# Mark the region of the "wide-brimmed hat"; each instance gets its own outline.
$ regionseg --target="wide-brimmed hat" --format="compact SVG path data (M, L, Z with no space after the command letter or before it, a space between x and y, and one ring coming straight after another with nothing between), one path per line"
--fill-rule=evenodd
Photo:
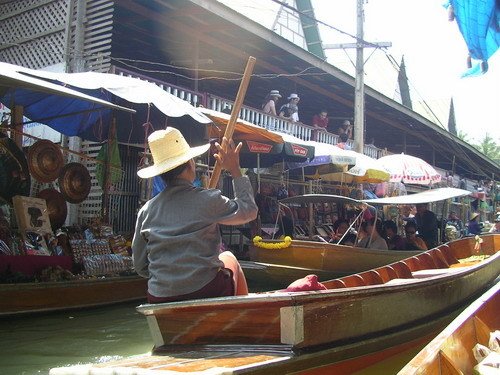
M79 163L73 162L65 165L62 169L58 179L60 191L66 201L76 204L76 203L80 203L86 199L91 189L91 177L86 167Z
M295 93L292 93L292 95L291 93L287 99L289 100L294 99L299 99L300 101L300 97Z
M28 148L28 165L32 176L37 180L43 183L47 183L55 180L59 175L64 163L63 156L58 146L49 140L39 140Z
M278 96L276 97L280 98L282 97L279 91L280 90L272 90L269 92L269 96Z
M190 147L179 130L168 126L165 130L159 130L152 133L148 138L148 143L153 159L154 164L142 169L137 172L138 176L142 178L150 178L169 171L187 162L191 159L204 153L209 149L210 143L200 146L194 147Z
M475 212L471 214L470 220L473 220L479 216L479 213Z

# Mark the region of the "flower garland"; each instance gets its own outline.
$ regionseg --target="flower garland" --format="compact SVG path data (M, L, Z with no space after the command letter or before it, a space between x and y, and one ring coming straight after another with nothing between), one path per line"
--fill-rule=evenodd
M283 242L264 242L262 241L262 237L256 235L253 239L253 244L258 247L268 249L283 249L288 247L291 245L292 239L289 235L285 237Z

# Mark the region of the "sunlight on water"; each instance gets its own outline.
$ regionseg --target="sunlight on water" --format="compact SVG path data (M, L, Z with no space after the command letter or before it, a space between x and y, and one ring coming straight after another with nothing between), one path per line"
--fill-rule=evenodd
M110 307L37 316L0 319L0 374L8 375L48 374L50 368L93 362L100 362L118 359L126 356L149 352L152 347L152 343L145 317L135 311L135 303Z

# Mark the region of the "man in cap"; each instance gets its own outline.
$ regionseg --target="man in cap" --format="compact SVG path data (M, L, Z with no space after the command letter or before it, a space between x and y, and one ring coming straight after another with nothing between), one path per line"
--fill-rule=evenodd
M262 109L264 113L269 114L275 116L277 116L276 107L276 102L282 97L280 94L278 90L271 90L267 96L266 97L263 104L262 105Z
M281 117L289 120L293 122L299 122L298 107L298 102L300 101L300 97L295 93L293 93L287 98L289 102L280 107L279 116Z
M137 273L148 279L148 302L153 303L171 302L183 300L223 296L247 294L248 290L245 278L238 262L232 253L227 251L220 253L221 238L218 224L239 225L255 219L257 215L257 207L254 200L252 188L247 176L242 176L239 165L239 155L241 143L236 146L233 141L223 138L222 145L216 144L218 152L214 155L222 167L232 174L235 199L224 197L218 189L206 189L193 186L196 175L194 158L206 152L210 144L191 148L177 129L169 127L165 130L154 131L148 138L154 164L138 171L139 178L150 178L159 175L166 183L166 188L142 207L138 214L135 233L132 245L134 266Z

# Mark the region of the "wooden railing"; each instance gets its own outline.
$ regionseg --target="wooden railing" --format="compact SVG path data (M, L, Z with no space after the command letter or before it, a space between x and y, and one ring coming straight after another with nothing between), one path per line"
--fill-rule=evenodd
M187 101L191 104L196 107L201 105L205 106L206 100L206 94L187 89L183 87L178 86L146 76L142 75L138 73L114 66L112 70L113 73L118 75L136 78L155 84L167 92L183 100Z
M292 135L304 141L314 140L318 142L334 145L338 143L338 135L325 131L317 131L313 127L303 123L295 123L279 117L272 116L252 107L242 106L239 115L240 118L261 127L271 130ZM156 84L167 92L175 96L187 101L194 106L203 106L221 112L225 109L232 109L233 101L211 94L198 92L155 79L132 71L114 66L112 72L119 75L137 78ZM383 150L378 148L373 145L364 145L364 154L373 158L378 158L388 153L387 150ZM347 143L352 149L353 141L349 140Z

